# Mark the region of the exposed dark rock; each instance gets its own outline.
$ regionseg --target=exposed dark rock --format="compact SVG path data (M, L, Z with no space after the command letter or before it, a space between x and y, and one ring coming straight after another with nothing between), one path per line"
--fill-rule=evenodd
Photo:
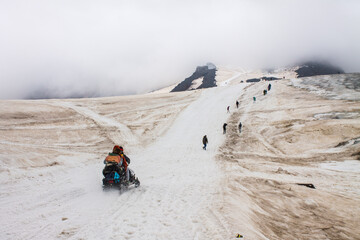
M198 79L202 77L203 77L203 79L202 83L197 89L207 88L216 87L216 82L215 78L216 74L216 66L210 63L205 66L198 66L193 74L177 85L171 92L175 92L191 90L190 88L194 80Z
M334 66L329 63L325 62L308 61L300 65L299 69L294 72L296 72L298 77L304 77L320 75L340 74L346 73L339 67L335 66Z
M309 187L308 188L316 189L314 185L310 183L297 183L297 185Z
M264 77L260 78L255 78L246 80L246 82L260 82L261 80L270 81L279 80L282 78L270 77Z
M348 145L355 145L360 143L360 137L356 137L358 138L355 138L345 141L339 143L334 147L342 147Z
M254 79L249 79L245 81L247 82L259 82L262 80L259 78L252 78Z

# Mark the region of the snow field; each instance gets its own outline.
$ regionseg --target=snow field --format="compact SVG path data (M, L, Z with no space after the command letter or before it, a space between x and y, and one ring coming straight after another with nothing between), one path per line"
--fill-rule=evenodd
M0 130L2 134L0 141L0 239L232 239L239 233L250 239L356 239L360 234L358 229L359 197L359 171L348 171L358 165L343 160L356 159L358 152L357 142L360 127L357 118L358 101L329 100L292 86L287 80L272 82L273 87L266 97L261 94L269 82L236 84L244 76L236 76L240 69L226 75L234 77L228 86L177 94L155 94L97 99L88 99L29 101L0 101ZM141 187L122 192L101 190L103 159L115 143L125 146L125 152L131 159L130 168L134 170L141 182ZM296 185L297 181L315 183L316 190ZM209 140L208 151L202 150L202 137L206 134ZM228 122L227 135L222 134L222 124ZM237 129L240 120L244 125L241 135ZM234 106L237 99L240 103L239 110ZM226 106L230 106L231 113L226 113ZM252 96L257 96L257 101L253 103ZM336 118L341 111L343 118Z
M200 96L181 111L175 120L170 119L169 129L147 146L135 146L139 141L138 136L134 136L124 124L107 114L99 114L94 107L87 107L83 104L70 101L57 101L50 103L54 106L71 109L93 122L102 129L117 129L118 135L106 134L111 141L131 146L131 153L126 152L131 159L130 168L134 170L142 183L139 188L120 193L116 191L103 192L101 186L103 162L101 158L94 162L98 154L93 155L84 153L57 157L60 164L47 168L33 169L29 172L8 168L16 182L11 182L8 186L2 185L1 194L1 215L8 217L2 219L1 239L52 239L56 238L73 239L141 239L144 235L148 239L202 239L209 230L207 226L216 227L212 222L204 223L215 192L219 190L219 181L221 174L215 159L217 149L225 138L222 133L222 125L230 115L226 113L226 106L234 104L237 96L241 94L244 85L233 87L214 88L202 91ZM207 134L209 143L207 152L202 149L202 137ZM112 147L108 145L108 150L103 152L103 158ZM22 231L19 231L18 224L22 225ZM3 177L5 182L8 177Z

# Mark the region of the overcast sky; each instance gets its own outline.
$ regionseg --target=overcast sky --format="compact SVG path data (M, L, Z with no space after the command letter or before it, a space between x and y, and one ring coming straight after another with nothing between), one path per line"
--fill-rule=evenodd
M325 59L338 65L348 72L360 72L360 0L161 0L36 0L0 0L0 99L23 98L40 91L49 90L53 95L64 96L85 92L92 92L96 95L133 94L142 93L179 82L190 76L197 66L211 62L218 66L235 66L249 68L281 66L308 59L317 58Z

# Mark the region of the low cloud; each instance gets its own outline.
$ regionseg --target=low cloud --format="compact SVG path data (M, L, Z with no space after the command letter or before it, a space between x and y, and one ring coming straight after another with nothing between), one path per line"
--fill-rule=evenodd
M105 96L142 93L179 82L190 75L197 65L203 65L207 62L212 62L217 65L238 66L246 68L274 67L288 65L304 60L315 59L326 60L338 65L348 72L360 72L360 31L358 27L360 23L360 2L356 0L290 0L248 0L238 1L232 0L162 1L158 0L112 1L25 1L15 0L0 2L0 81L1 85L0 98L5 99L34 97L38 91L49 97L67 97L78 94L93 96Z

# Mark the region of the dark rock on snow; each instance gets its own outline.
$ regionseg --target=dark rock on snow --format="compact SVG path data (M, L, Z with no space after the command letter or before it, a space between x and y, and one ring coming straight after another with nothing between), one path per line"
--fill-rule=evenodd
M296 72L298 76L297 75L298 78L303 77L313 76L320 75L341 74L346 73L339 67L334 66L329 63L325 62L320 62L310 61L304 63L300 65L299 69L294 72Z
M216 68L214 64L209 63L205 66L198 66L193 74L177 85L171 92L178 92L180 91L195 90L190 88L194 80L203 77L203 79L202 83L197 89L207 88L216 87L216 82L215 78L216 74Z

